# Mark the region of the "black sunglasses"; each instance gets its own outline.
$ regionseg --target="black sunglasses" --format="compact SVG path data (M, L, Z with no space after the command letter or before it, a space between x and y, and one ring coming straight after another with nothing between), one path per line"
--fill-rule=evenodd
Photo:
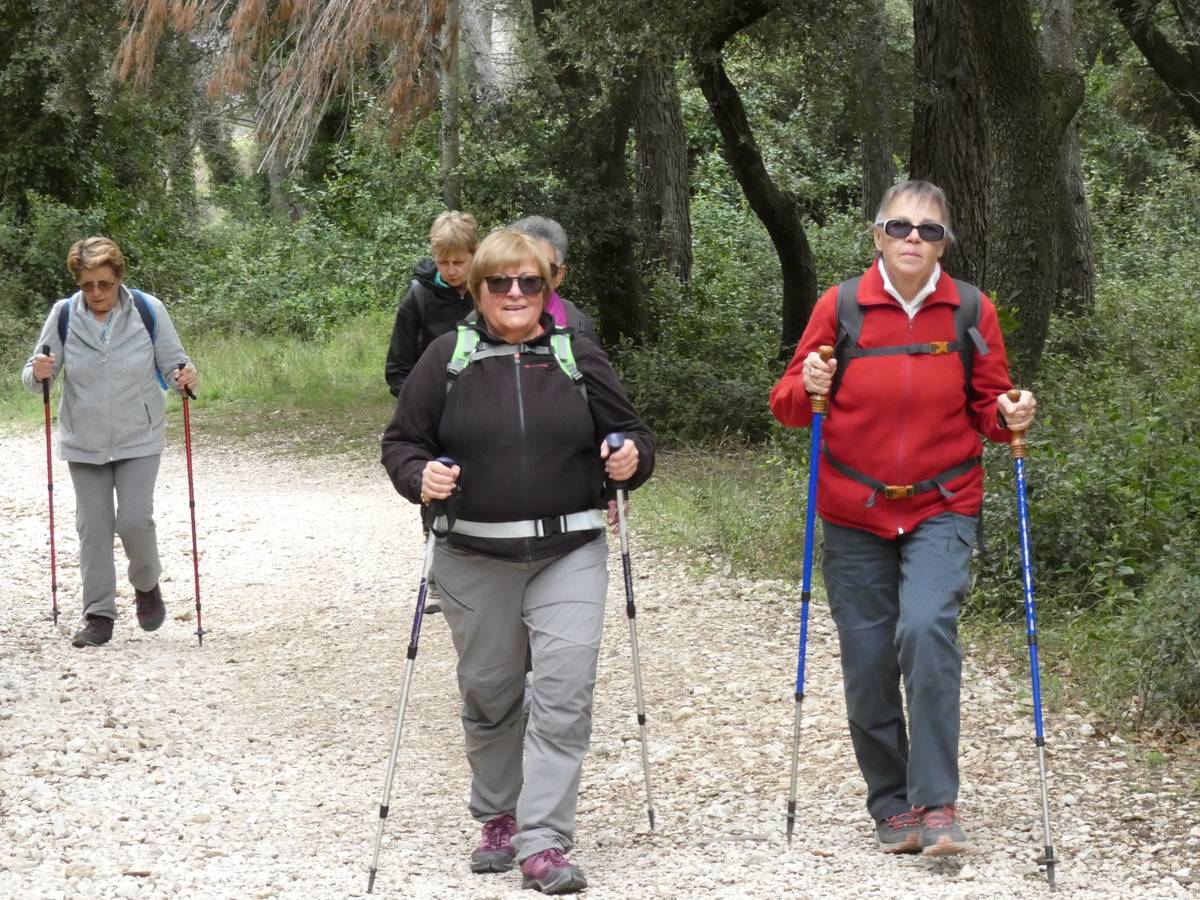
M511 289L513 282L517 283L522 294L529 296L542 293L546 282L541 276L531 275L510 276L506 275L493 275L483 277L488 289L493 294L500 295L507 294Z
M895 218L876 224L881 226L886 235L895 239L906 239L915 227L921 240L928 242L937 242L946 238L946 229L944 225L937 223L927 223L914 224L907 219Z

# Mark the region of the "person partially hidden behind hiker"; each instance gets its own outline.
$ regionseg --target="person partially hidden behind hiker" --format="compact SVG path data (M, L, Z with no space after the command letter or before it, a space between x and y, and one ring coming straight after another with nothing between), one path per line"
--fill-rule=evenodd
M831 394L818 475L817 506L823 529L823 573L831 613L839 634L846 703L853 748L867 787L867 806L883 851L936 855L962 852L969 844L958 818L961 652L957 639L957 615L969 583L969 567L983 501L982 436L999 443L1032 424L1036 403L1028 390L1012 403L1006 353L994 305L976 289L945 274L938 262L952 239L950 207L942 190L924 181L895 184L884 196L872 228L878 258L858 280L828 289L818 302L789 367L770 395L771 412L786 426L805 427L812 423L811 394ZM847 316L860 322L857 347L848 339ZM817 351L822 344L836 347L835 356L825 363ZM978 313L958 325L960 305Z
M125 261L119 247L106 237L90 237L73 244L65 261L80 290L54 304L44 324L33 355L24 366L21 379L31 392L42 392L41 383L62 373L64 383L59 411L59 456L67 461L76 497L76 528L79 538L84 624L73 636L74 647L97 646L110 641L117 612L113 533L120 535L135 596L137 621L143 630L156 631L166 618L159 582L161 571L153 512L153 496L164 439L165 406L163 391L170 384L179 392L195 388L199 378L162 303L155 297L124 286Z
M548 893L570 893L587 887L583 872L563 855L574 846L580 775L590 740L593 694L606 595L605 478L637 488L652 474L654 458L653 436L631 406L605 355L592 341L557 328L546 307L551 281L550 263L536 241L513 230L500 230L483 241L473 259L468 280L479 318L434 341L410 374L382 440L382 461L397 491L411 502L451 501L434 528L451 530L436 542L433 563L455 649L467 757L472 771L469 811L482 826L482 836L469 861L475 873L504 872L519 862L524 885ZM534 659L528 728L521 729L526 652L531 645ZM611 453L603 440L613 431L625 434L623 446ZM445 455L456 461L450 468L435 460Z
M457 323L472 311L473 303L467 285L467 274L477 243L477 222L471 215L450 209L438 215L431 226L429 236L432 259L420 261L413 270L410 284L397 309L385 365L385 378L392 396L399 397L403 384L426 348L438 336L454 330Z

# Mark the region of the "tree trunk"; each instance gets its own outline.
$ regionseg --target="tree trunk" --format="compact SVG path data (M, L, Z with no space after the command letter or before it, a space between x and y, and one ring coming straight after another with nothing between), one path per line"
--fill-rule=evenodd
M1095 268L1091 221L1081 169L1077 114L1069 124L1064 135L1059 171L1059 198L1060 208L1058 212L1056 310L1073 315L1089 315L1094 308L1094 282ZM1048 0L1042 15L1042 55L1048 72L1059 78L1071 78L1077 71L1073 22L1073 0Z
M460 89L459 46L459 0L447 0L442 44L439 55L441 82L442 110L441 137L441 172L443 201L449 210L458 210L462 206L462 176L460 164Z
M692 256L687 146L679 94L672 60L655 55L643 63L639 76L635 132L637 140L637 189L639 217L646 257L661 260L674 275L685 283L690 279Z
M917 71L918 95L915 101L910 170L912 178L934 182L946 192L952 211L952 226L957 238L942 260L947 272L980 286L989 278L987 242L990 159L976 57L971 45L966 8L956 0L914 0L914 59Z
M986 285L999 303L1015 313L1019 326L1008 342L1018 379L1029 382L1037 375L1056 289L1057 204L1051 202L1048 213L1046 199L1059 197L1059 169L1063 136L1083 97L1082 79L1045 71L1039 55L1027 0L1014 0L1002 5L989 0L968 0L969 19L979 62L980 81L986 100L986 127L992 154L992 198Z
M890 114L880 75L886 71L886 25L885 0L862 0L863 27L858 50L857 95L862 157L862 191L861 202L864 219L872 221L883 195L894 184L896 175L891 145Z
M783 299L780 359L790 358L813 309L817 292L815 266L795 198L780 190L771 179L759 150L738 92L724 70L720 54L726 38L722 37L693 51L692 64L699 83L723 138L724 154L751 207L767 229L780 260L783 280Z
M643 342L647 333L641 276L636 262L633 193L628 173L626 145L632 124L634 102L632 73L616 72L606 97L598 97L599 87L590 79L586 79L553 44L552 15L561 0L532 0L533 20L561 95L563 126L559 132L565 147L556 157L563 183L571 185L578 199L574 208L586 225L586 232L577 231L572 237L582 259L576 271L582 272L588 294L595 298L599 313L599 331L602 342L611 347L626 338L636 345Z

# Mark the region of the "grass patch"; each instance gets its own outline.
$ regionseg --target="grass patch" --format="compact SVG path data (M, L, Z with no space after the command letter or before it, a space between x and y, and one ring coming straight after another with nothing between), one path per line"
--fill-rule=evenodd
M378 453L379 439L395 405L382 376L392 322L391 313L368 312L348 320L331 330L325 341L306 341L291 337L265 337L253 335L203 334L184 342L201 373L198 400L191 405L193 429L226 436L271 435L304 437L299 448L314 452L349 450ZM0 396L0 422L36 425L44 415L39 396L29 394L15 378ZM168 405L173 427L181 417L179 401L171 399ZM57 391L53 401L57 411Z

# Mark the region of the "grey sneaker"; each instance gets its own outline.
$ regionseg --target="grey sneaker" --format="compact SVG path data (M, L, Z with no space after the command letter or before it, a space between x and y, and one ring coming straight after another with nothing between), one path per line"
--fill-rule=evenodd
M99 646L108 642L111 638L113 630L113 620L107 617L88 614L86 618L85 626L75 633L72 640L72 645L76 647Z
M921 826L921 842L923 855L934 856L961 853L969 848L969 843L965 834L958 822L955 806L953 804L933 807L914 808L920 816Z
M481 874L507 872L513 868L515 855L512 839L518 829L513 815L503 814L490 820L483 825L481 840L471 855L470 866L472 872Z
M579 892L587 887L587 881L582 871L567 860L559 848L551 848L535 854L522 861L520 865L523 876L522 888L531 888L546 894L565 894Z
M908 810L884 818L876 824L875 834L880 848L887 853L918 853L922 851L921 819L915 810Z
M426 593L426 600L423 612L426 615L435 615L442 612L441 599L441 593L431 573L427 582Z

